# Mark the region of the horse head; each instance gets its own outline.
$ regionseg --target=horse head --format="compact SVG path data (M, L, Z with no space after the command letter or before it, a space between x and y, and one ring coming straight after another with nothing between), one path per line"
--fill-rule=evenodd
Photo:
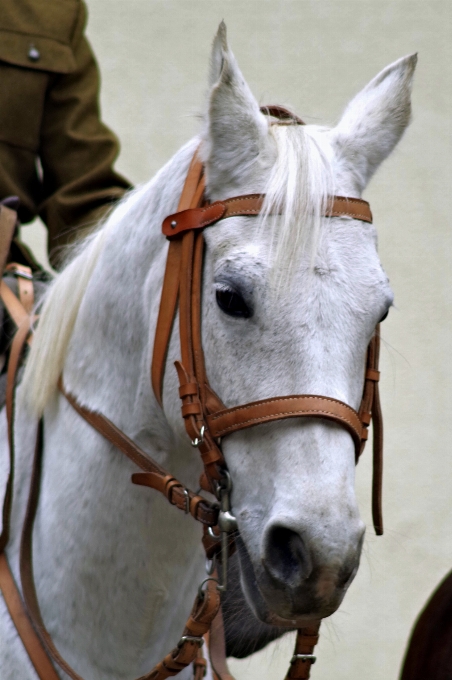
M206 170L206 191L209 202L250 193L266 194L266 204L260 217L233 216L204 231L206 244L202 300L202 330L208 381L227 406L289 394L325 395L359 409L363 388L366 351L376 325L386 316L394 298L377 253L377 235L373 225L348 217L325 217L325 205L329 195L359 198L375 170L394 148L409 122L411 82L417 56L406 56L383 70L351 102L334 128L277 121L263 114L245 81L228 46L223 24L214 42L211 61L209 102L201 150ZM233 483L232 504L238 523L242 586L251 607L260 619L278 625L300 625L304 620L328 616L337 609L358 568L365 528L360 518L354 490L355 460L353 441L344 427L326 420L303 418L264 424L226 436L221 443Z

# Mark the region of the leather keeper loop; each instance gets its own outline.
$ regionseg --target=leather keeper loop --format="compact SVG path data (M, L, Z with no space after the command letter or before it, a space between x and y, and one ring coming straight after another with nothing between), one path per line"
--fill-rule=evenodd
M176 502L172 497L172 492L174 488L175 487L179 487L183 488L180 482L175 479L173 479L168 481L165 488L165 494L169 502L175 506Z
M197 383L188 383L181 385L179 388L179 395L181 399L188 396L198 396L198 387Z
M203 452L200 448L200 453L202 461L205 466L217 463L223 460L223 456L219 450L214 448L211 448ZM213 478L217 479L217 475Z
M379 382L380 378L380 371L370 368L369 367L366 371L366 377L365 375L366 380L370 380L375 382Z
M363 427L363 429L361 435L361 441L367 441L368 437L368 432L367 428Z
M369 412L363 412L359 416L364 426L368 426L370 424L371 420L371 413Z
M201 413L201 406L198 400L195 402L187 404L183 404L181 408L183 417L186 418L193 415L200 415Z
M209 628L209 623L203 623L196 621L191 615L186 623L186 629L189 635L196 636L201 636L205 634Z
M198 508L200 504L204 499L200 496L194 496L194 497L190 499L190 503L189 506L190 513L195 519L197 518L197 514Z

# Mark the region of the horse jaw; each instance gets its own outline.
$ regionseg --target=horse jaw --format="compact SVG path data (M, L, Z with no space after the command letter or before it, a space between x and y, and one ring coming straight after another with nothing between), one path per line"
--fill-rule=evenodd
M376 253L376 233L373 227L350 219L322 219L315 247L297 251L297 267L279 288L274 286L272 248L279 235L249 218L232 218L205 232L207 245L203 297L203 334L208 377L212 386L227 406L288 394L318 394L339 399L358 409L362 393L366 349L375 326L392 303L392 294ZM258 427L226 437L222 444L233 482L233 511L237 518L240 535L238 541L244 593L258 617L271 624L293 626L334 613L357 571L364 534L354 492L354 449L349 435L339 426L320 420L303 419ZM282 147L275 148L275 140L237 66L221 27L213 49L210 98L204 140L208 197L215 199L265 190L271 170ZM335 194L359 197L370 177L399 140L410 119L410 91L416 56L409 56L386 68L352 101L336 129L308 127L298 133L308 146L313 141L328 165ZM250 319L231 319L215 303L215 290L219 283L239 292L254 311ZM300 156L300 163L313 160Z

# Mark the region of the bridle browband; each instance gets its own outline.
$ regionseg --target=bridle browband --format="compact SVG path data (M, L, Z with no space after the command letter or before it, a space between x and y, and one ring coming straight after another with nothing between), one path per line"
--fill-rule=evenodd
M79 415L137 465L143 471L132 475L132 482L153 488L164 494L169 502L201 522L204 528L203 545L212 566L208 577L201 585L180 642L152 671L137 680L165 680L193 663L196 680L203 678L206 663L200 652L204 636L209 638L210 657L216 680L232 680L225 662L224 635L219 595L226 587L227 557L233 546L233 533L238 528L229 506L231 485L219 439L233 432L267 422L289 418L304 417L328 419L344 427L353 438L356 463L364 448L369 424L373 422L373 463L372 508L375 531L379 536L383 533L381 505L383 429L378 387L379 373L378 369L380 337L378 325L368 348L362 400L358 412L340 400L320 395L294 395L275 397L227 408L211 388L206 375L201 337L201 290L204 248L203 229L229 217L259 215L264 197L258 194L236 197L206 205L204 197L204 174L202 164L196 153L190 165L179 202L178 211L164 220L162 230L170 241L155 337L151 371L151 382L157 401L162 405L162 388L168 347L177 308L179 312L181 361L176 362L185 428L192 443L200 452L204 468L200 488L216 494L220 506L187 489L104 416L85 407L59 383L59 389ZM25 343L31 341L31 310L29 304L12 298L8 287L3 282L0 295L18 329L11 348L8 370L7 399L8 432L10 449L10 470L3 510L3 524L0 539L0 590L32 663L41 680L57 680L50 658L74 680L83 680L59 654L42 620L33 577L32 554L32 531L38 502L43 448L42 420L39 424L27 512L22 532L20 563L22 588L28 619L4 552L8 541L12 496L14 461L13 419L15 379ZM286 680L301 680L309 678L320 622L298 629L295 649ZM372 223L369 204L361 199L333 196L328 202L325 217L345 216ZM262 112L277 119L280 124L304 124L283 107L263 107ZM222 578L220 582L215 569L215 556L222 562Z

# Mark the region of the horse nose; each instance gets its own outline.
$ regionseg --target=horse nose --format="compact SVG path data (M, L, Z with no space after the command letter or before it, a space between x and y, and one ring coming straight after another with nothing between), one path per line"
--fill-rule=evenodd
M311 556L301 536L290 528L277 524L267 528L264 538L264 555L263 560L265 568L272 578L286 587L295 588L310 576L313 568Z

